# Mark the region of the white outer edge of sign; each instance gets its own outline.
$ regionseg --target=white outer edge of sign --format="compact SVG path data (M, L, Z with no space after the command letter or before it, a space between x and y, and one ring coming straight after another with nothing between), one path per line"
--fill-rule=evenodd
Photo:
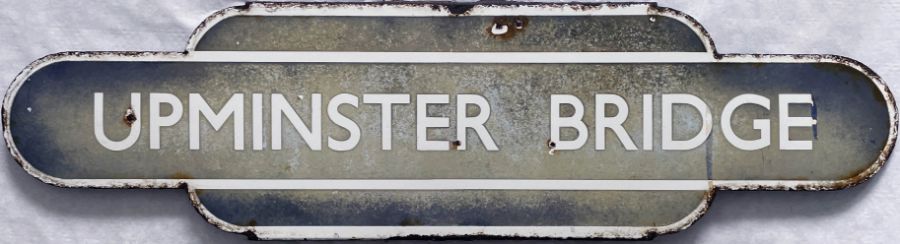
M193 51L203 33L216 23L228 17L243 15L252 16L400 16L415 17L452 15L443 10L435 10L427 6L362 4L358 6L341 4L319 6L315 4L277 4L253 3L243 10L233 7L216 12L199 26L190 37L186 52L72 52L49 55L30 64L13 81L3 101L4 138L12 155L26 172L48 184L64 187L116 188L173 188L186 187L193 205L208 222L226 231L249 234L261 239L379 239L414 235L427 236L444 236L477 235L527 237L636 239L684 230L705 213L716 190L832 190L846 188L863 182L879 171L892 151L897 137L898 116L894 97L880 77L860 62L836 55L786 55L718 54L710 37L699 23L689 16L671 9L657 7L653 4L594 4L590 10L575 10L580 4L488 6L476 5L465 14L471 16L524 15L561 16L653 15L673 18L691 27L705 45L707 52L588 52L576 53L544 52L538 53L506 52L502 53L380 52L199 52ZM161 179L63 179L48 175L34 168L21 155L12 141L7 114L18 90L31 74L50 64L65 61L102 61L169 62L343 62L368 63L660 63L841 63L864 73L879 90L886 101L890 118L890 135L880 155L871 165L856 176L840 180L566 180L488 179L396 180L315 180ZM202 189L323 189L464 190L486 189L505 190L688 190L706 191L705 197L694 211L680 220L663 226L301 226L240 226L220 220L202 205L196 191ZM492 189L480 184L495 184Z

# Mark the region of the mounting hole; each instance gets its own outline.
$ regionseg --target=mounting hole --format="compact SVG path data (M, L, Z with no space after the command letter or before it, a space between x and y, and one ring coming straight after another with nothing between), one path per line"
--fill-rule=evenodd
M491 33L494 35L502 35L506 34L509 30L508 26L506 25L495 23L494 24L491 29Z
M127 126L131 127L133 123L137 120L136 114L135 114L133 109L129 107L130 108L127 108L124 115L123 120Z
M516 29L520 30L524 28L524 21L520 19L516 19L514 22L515 29Z

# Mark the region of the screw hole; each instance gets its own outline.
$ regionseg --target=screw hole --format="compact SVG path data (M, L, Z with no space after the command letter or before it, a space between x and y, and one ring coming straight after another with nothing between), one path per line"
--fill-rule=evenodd
M516 19L514 23L515 27L515 29L519 29L520 30L524 28L524 24L523 20L519 19Z
M556 149L556 144L555 142L551 140L547 140L547 145L549 148L548 154L551 155L555 155Z
M133 124L137 119L136 115L135 115L134 111L130 106L126 111L123 119L124 121L127 126L131 127Z
M494 23L493 27L491 29L491 33L494 35L502 35L507 33L508 31L508 26L501 24Z

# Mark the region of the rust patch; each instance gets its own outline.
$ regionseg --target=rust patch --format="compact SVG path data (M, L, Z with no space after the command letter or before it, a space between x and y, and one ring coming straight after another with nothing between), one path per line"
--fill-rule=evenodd
M404 218L399 224L401 226L420 226L424 224L419 220L420 219L410 217L406 217L408 218Z
M556 143L550 139L549 138L546 142L546 144L549 150L548 153L550 155L555 155L556 151Z
M169 178L174 179L193 179L194 177L187 173L186 172L178 171L171 175Z
M458 150L458 147L461 146L461 141L457 140L452 140L450 144L450 149L456 151L454 150Z
M519 32L524 32L529 23L528 18L523 16L501 16L494 18L490 26L488 26L485 30L488 35L501 40L508 40L516 36Z

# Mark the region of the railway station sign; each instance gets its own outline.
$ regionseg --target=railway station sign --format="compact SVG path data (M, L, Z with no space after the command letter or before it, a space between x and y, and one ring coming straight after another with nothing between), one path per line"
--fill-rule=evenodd
M706 212L716 190L838 190L858 184L875 174L887 160L897 136L897 116L894 98L879 76L860 62L834 55L720 54L702 25L684 13L648 3L479 5L251 3L215 12L193 32L185 52L66 52L48 55L27 66L12 83L3 103L4 136L11 154L28 173L47 183L64 187L121 188L185 188L200 214L219 228L261 239L509 238L648 238L685 229Z

